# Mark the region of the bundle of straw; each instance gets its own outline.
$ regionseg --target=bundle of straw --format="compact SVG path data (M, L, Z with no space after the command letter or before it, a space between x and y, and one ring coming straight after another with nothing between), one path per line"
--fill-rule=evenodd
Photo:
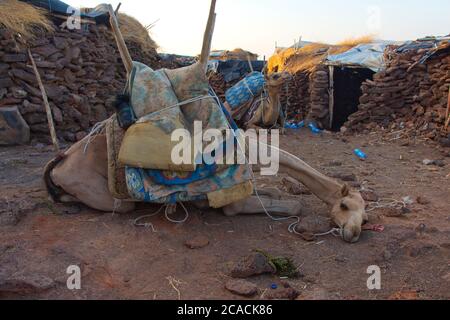
M14 0L2 0L0 3L0 27L9 30L14 33L19 34L26 39L33 39L39 31L53 32L54 28L53 23L48 18L45 11L29 4Z
M144 53L149 54L153 53L157 49L157 45L151 38L149 34L149 28L144 27L139 21L132 17L126 14L119 13L118 17L120 29L122 33L124 40L128 43L133 43L139 46Z

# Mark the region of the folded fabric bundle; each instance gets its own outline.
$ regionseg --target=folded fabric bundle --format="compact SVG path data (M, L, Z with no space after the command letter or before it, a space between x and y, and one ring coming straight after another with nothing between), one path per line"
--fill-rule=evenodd
M229 116L223 106L211 90L202 66L198 64L175 70L162 70L154 71L141 63L135 63L128 83L131 105L138 121L122 133L123 138L117 158L107 152L111 165L109 173L111 179L110 188L123 199L123 180L125 182L129 200L158 203L173 203L183 201L208 200L213 207L221 207L250 196L253 191L251 168L247 165L205 164L202 160L204 155L192 153L192 165L186 164L176 165L172 163L171 154L176 142L171 141L172 132L177 129L186 129L194 139L194 134L203 134L194 132L194 121L201 121L203 130L212 128L220 130L230 129ZM108 146L114 147L113 151L117 153L118 135L117 131ZM220 147L226 149L226 142Z
M225 96L227 102L233 110L247 103L253 99L257 96L260 95L264 88L265 82L264 75L259 72L252 72L234 86L226 91Z

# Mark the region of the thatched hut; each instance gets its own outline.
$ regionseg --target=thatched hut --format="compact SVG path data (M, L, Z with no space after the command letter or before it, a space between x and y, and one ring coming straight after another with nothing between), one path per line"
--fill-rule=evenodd
M377 42L371 37L362 37L362 38L347 40L336 45L332 45L320 43L307 43L302 47L295 46L290 48L280 49L268 60L268 72L278 72L287 71L293 75L293 79L286 87L282 96L282 101L285 106L288 117L300 120L315 121L320 127L337 131L352 113L356 112L361 94L360 88L363 81L371 78L382 61L378 61L380 56L382 57L385 44ZM351 50L357 48L366 58L351 56ZM377 56L373 57L375 51Z

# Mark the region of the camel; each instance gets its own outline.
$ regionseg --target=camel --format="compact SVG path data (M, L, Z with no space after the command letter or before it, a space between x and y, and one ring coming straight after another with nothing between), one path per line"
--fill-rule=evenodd
M135 203L115 200L110 193L108 187L107 156L107 149L106 136L101 134L91 140L87 149L88 137L80 141L48 163L45 168L44 173L45 184L49 193L54 201L65 203L80 202L94 209L107 212L126 213L132 212L135 208ZM367 221L368 217L365 211L365 203L360 193L349 188L347 184L342 184L322 174L308 165L297 157L285 151L277 149L270 152L280 151L280 173L285 173L301 182L315 195L331 207L330 216L335 225L340 229L344 240L351 243L358 241L361 233L362 225ZM223 213L228 216L235 216L241 214L255 214L268 212L274 214L293 216L302 213L298 202L293 198L284 201L281 195L274 189L256 190L257 194L249 198L227 206L223 208ZM257 143L249 143L250 148L258 148ZM202 207L208 206L204 202L195 204Z
M285 116L283 112L280 100L281 89L286 82L292 79L292 76L287 72L280 73L273 73L269 75L265 75L267 94L263 94L261 97L257 97L248 103L232 113L234 118L238 117L246 128L254 128L267 127L272 128L279 124L281 129L281 134L284 134L285 120ZM229 104L225 103L226 108L230 111Z
M108 169L106 136L102 133L93 137L89 136L76 143L66 151L60 154L48 163L44 170L44 179L47 190L53 201L65 203L80 202L94 209L105 212L128 213L135 209L135 203L115 200L108 189ZM357 242L360 237L362 226L368 218L365 209L365 203L360 193L337 181L322 174L308 165L299 158L287 152L268 145L271 154L279 152L280 173L285 173L303 183L315 195L330 206L330 216L332 220L341 231L342 239L351 243ZM271 189L259 190L256 187L255 194L244 200L233 203L222 208L224 214L228 216L235 216L241 214L250 214L267 213L291 216L300 215L302 209L295 197L284 200L277 190ZM260 120L264 123L275 123L279 116L279 88L286 79L287 75L283 74L269 76L269 95L271 99L268 105L263 105L262 110L269 110L267 114L261 113ZM215 9L216 0L212 0L199 63L203 65L205 72L211 46L212 36L216 14ZM128 74L132 73L132 60L120 32L113 8L109 5L110 22L118 45L119 51ZM247 151L257 153L258 143L249 141L249 147ZM198 206L209 206L204 201L193 203Z

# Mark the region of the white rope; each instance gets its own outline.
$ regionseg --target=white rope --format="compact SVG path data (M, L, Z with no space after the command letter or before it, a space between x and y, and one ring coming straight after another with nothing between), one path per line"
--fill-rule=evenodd
M180 206L181 205L185 212L185 218L183 220L179 220L179 221L171 219L169 216L168 210L169 206L167 204L165 211L165 216L167 220L173 223L179 224L183 224L184 223L188 220L189 216L189 212L188 211L182 202L179 202Z
M314 234L314 237L319 237L326 236L331 234L337 237L342 237L342 233L343 233L342 229L336 228L334 228L329 231L324 233Z
M114 205L112 215L113 217L115 214L117 209L121 206L122 202L122 201L118 199L114 199Z
M90 132L85 139L87 138L87 140L84 148L83 153L86 154L88 148L93 139L95 139L96 136L102 133L106 125L106 123L110 120L108 119L103 121L102 121L95 124L92 128Z
M146 122L151 119L154 115L162 112L167 110L182 106L195 102L207 99L211 99L215 98L210 95L202 95L204 96L199 96L180 102L177 103L168 107L152 112L138 119L136 123L141 123Z
M166 205L162 205L157 211L151 214L142 216L137 218L133 221L133 225L137 227L151 228L154 233L156 233L156 231L152 223L140 223L139 221L143 220L144 219L153 217L159 214L161 211L165 206Z
M243 82L245 85L247 89L252 96L253 97L255 97L252 91L251 90L251 89L248 83L247 82L247 78L245 78L244 77Z
M391 208L400 210L407 207L407 205L405 201L387 198L383 199L378 200L380 201L369 203L368 208L367 207L366 212L371 212L377 209L386 208Z
M175 220L169 217L169 213L168 211L170 207L170 205L166 204L162 205L157 211L151 214L138 217L133 222L133 226L138 227L151 228L154 233L158 232L155 229L153 224L149 222L147 223L140 223L141 220L149 218L156 216L161 213L162 209L165 208L165 212L164 213L165 217L168 221L173 223L180 224L185 223L189 218L189 213L187 209L183 203L179 201L179 203L182 207L183 208L185 213L185 217L181 220Z

